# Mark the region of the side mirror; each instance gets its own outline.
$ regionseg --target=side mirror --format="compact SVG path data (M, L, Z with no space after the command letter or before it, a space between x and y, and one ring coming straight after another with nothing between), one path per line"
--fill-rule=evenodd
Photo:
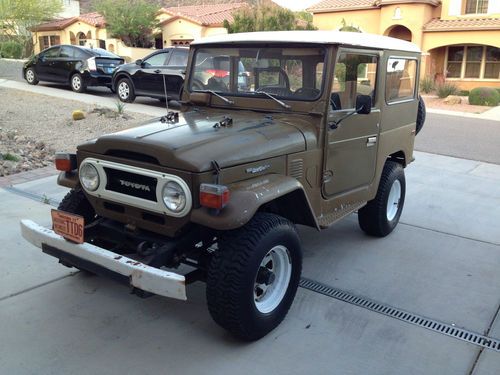
M371 113L372 103L372 97L369 95L358 95L356 98L356 113L359 114L369 114Z
M135 64L139 66L142 66L143 62L143 60L141 59L139 59L135 61Z

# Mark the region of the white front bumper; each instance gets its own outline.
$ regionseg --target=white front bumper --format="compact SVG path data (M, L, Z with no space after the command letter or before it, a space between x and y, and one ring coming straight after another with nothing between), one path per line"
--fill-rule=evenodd
M79 258L112 272L129 278L130 285L139 289L162 296L183 300L187 299L186 295L185 278L184 276L149 266L132 259L120 255L88 243L76 244L68 241L50 229L41 226L30 220L21 220L21 227L22 236L28 241L37 247L42 248L42 244L52 247L63 253Z

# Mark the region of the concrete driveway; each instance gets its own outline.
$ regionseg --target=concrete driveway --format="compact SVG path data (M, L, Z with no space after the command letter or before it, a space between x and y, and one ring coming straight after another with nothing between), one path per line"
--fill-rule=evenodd
M106 279L87 275L58 265L55 259L43 254L20 238L18 221L27 217L49 226L49 205L41 203L42 196L59 200L66 191L56 186L54 176L15 186L12 191L0 190L0 327L0 374L263 374L499 374L500 352L469 343L301 288L285 321L273 332L258 342L248 344L236 341L212 322L205 305L204 285L197 282L188 288L188 303L156 297L144 300L129 294L127 289ZM500 338L500 271L500 166L491 164L416 152L417 161L406 169L408 190L402 222L394 233L383 239L368 238L358 228L355 214L322 233L300 227L305 255L303 276L370 299L495 338Z

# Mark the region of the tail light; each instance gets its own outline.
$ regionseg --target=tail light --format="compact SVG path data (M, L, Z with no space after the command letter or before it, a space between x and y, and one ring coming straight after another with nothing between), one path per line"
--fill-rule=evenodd
M75 154L65 153L56 153L55 158L55 163L56 169L60 171L64 171L68 172L76 169L77 167L77 161L76 156Z
M205 72L208 73L212 75L217 78L223 78L229 76L229 71L225 70L213 69L209 69Z
M87 64L90 71L96 71L97 69L97 67L95 57L94 57L87 59Z
M227 186L221 185L201 183L200 188L200 193L199 197L201 206L209 208L220 209L224 208L229 201L230 197L230 192Z

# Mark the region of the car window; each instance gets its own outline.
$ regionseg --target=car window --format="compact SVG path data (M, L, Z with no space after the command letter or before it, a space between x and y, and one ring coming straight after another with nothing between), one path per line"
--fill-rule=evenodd
M168 64L170 66L185 66L187 65L188 55L188 50L182 49L177 49L175 50L174 50Z
M386 101L389 103L413 98L415 94L415 86L417 70L417 63L415 59L399 58L389 58L388 60L386 78Z
M44 52L43 57L48 58L55 58L59 56L59 47L54 47L49 49Z
M105 57L120 58L119 56L113 53L101 48L93 48L88 50L90 52L94 55L96 56Z
M68 46L61 46L60 50L59 57L68 58L73 58L73 48Z
M168 56L168 52L164 52L153 55L145 60L144 61L144 65L145 67L156 66L164 66L165 64L166 59Z
M86 59L90 57L91 55L85 51L81 49L77 48L74 48L74 54L75 58L80 59Z
M334 78L331 94L331 103L330 110L336 110L353 109L355 106L357 95L371 95L373 103L375 100L375 88L378 60L377 56L373 55L347 51L340 53L335 67Z

